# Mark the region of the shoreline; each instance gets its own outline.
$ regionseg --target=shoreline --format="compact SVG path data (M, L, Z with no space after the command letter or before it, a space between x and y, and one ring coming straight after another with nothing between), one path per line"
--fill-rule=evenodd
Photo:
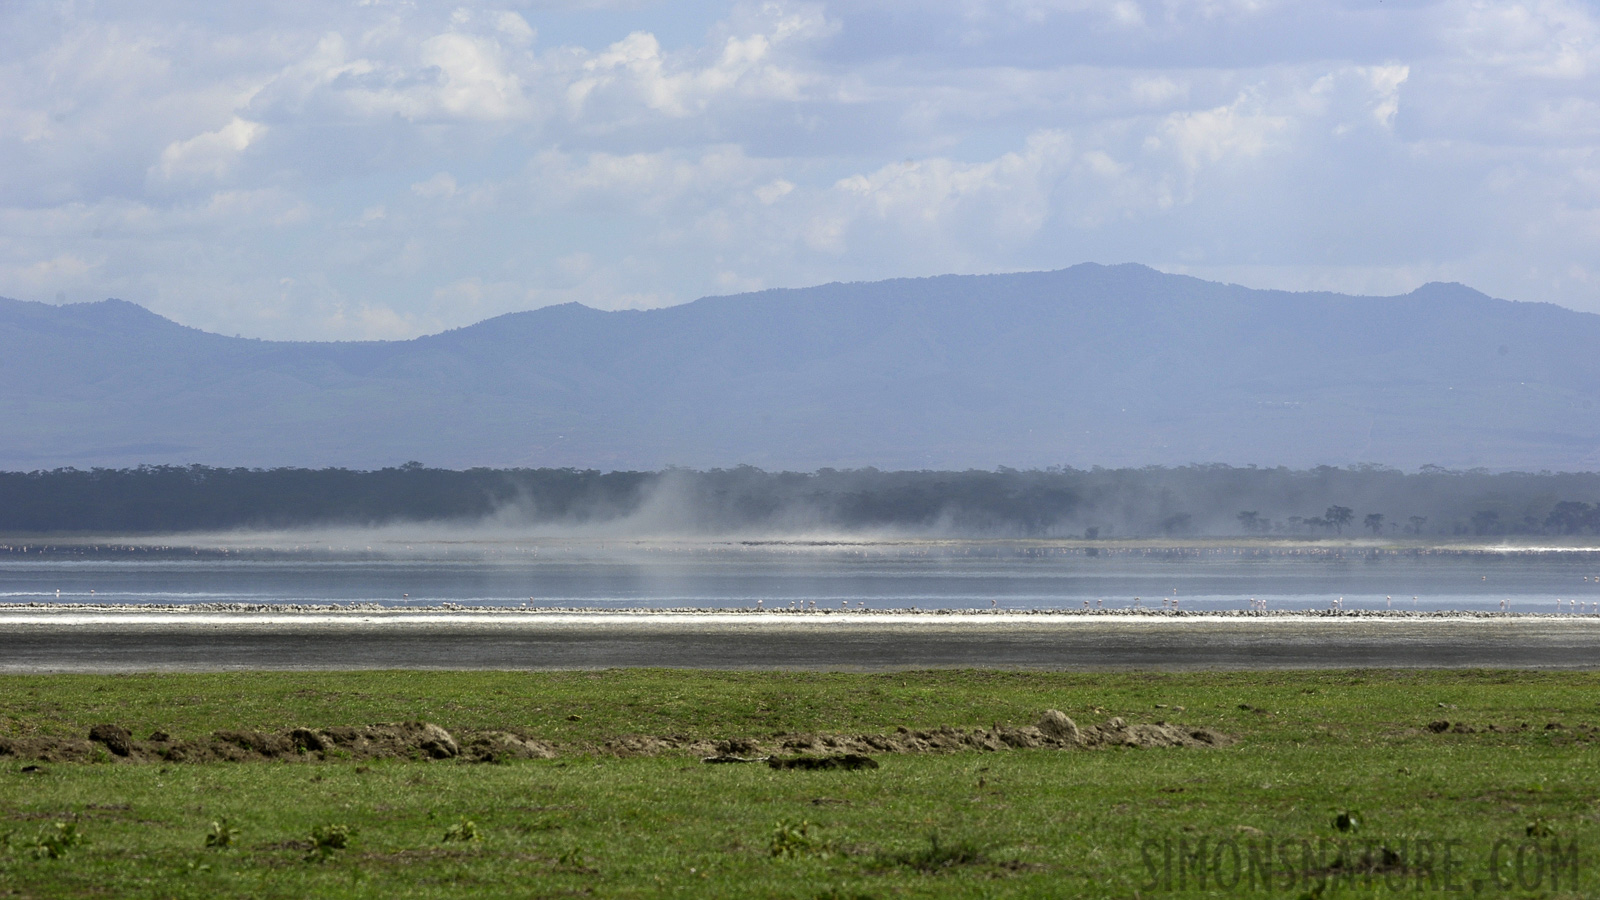
M0 674L397 670L597 670L639 668L768 671L885 671L932 669L1147 671L1402 668L1600 670L1600 616L1532 614L1373 613L1360 611L1273 612L1071 611L796 611L434 609L279 607L236 609L48 606L0 609Z
M0 622L22 618L30 614L57 617L75 614L88 615L166 616L177 619L216 615L349 618L358 617L506 618L595 620L673 618L694 620L739 619L846 621L872 619L970 619L994 621L1056 619L1103 621L1149 620L1164 621L1344 621L1367 620L1396 621L1563 621L1600 623L1600 612L1562 613L1456 610L1344 609L1266 610L1177 610L1157 608L1073 609L919 609L915 607L872 609L755 609L747 607L637 607L617 608L505 606L473 606L449 603L421 606L389 606L377 603L319 604L230 603L148 604L32 602L0 604Z

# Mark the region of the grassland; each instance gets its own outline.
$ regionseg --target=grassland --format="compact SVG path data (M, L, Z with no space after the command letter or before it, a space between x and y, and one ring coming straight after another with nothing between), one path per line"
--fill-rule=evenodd
M583 673L354 673L0 677L0 737L82 739L96 723L196 738L220 729L276 730L423 719L453 731L513 729L567 749L557 758L492 764L416 759L342 759L231 763L55 763L0 756L0 894L25 897L858 897L1409 896L1444 895L1586 897L1600 892L1600 731L1600 675L1511 672L1355 671L1304 673L1064 674L981 671L877 674L755 674L633 670ZM1053 707L1088 725L1113 717L1208 726L1238 739L1226 748L1053 750L880 755L876 771L777 771L761 765L706 765L684 754L626 758L582 751L621 735L685 735L712 738L1026 724ZM1268 887L1232 868L1266 847L1275 865Z

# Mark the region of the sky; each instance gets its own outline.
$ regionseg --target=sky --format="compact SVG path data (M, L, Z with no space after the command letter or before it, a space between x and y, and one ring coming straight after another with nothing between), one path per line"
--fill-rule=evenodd
M1600 313L1600 4L1557 0L1004 0L801 2L397 2L393 0L137 0L10 0L0 4L0 296L53 303L122 298L204 330L274 339L397 339L459 327L494 315L572 301L603 309L653 308L714 294L896 277L1054 269L1082 262L1133 263L1256 287L1398 295L1429 281L1461 281L1492 295Z

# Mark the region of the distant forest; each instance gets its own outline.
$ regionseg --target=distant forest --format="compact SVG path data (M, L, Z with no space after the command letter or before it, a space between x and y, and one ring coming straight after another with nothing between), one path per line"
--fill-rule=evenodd
M1169 468L934 471L822 470L812 473L768 472L748 467L704 471L616 472L570 469L438 469L410 463L375 471L336 469L256 469L177 466L0 473L0 531L10 534L148 533L326 526L372 526L410 522L603 529L644 535L799 534L839 531L926 535L1108 538L1138 536L1265 535L1298 536L1519 536L1600 534L1600 473L1494 473L1426 467L1414 474L1377 466L1299 470L1211 465Z

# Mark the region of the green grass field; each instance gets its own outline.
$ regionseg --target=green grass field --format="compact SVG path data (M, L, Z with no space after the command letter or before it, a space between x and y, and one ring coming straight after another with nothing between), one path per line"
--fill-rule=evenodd
M280 729L423 719L453 731L516 729L565 748L558 759L489 764L409 759L200 763L55 763L0 756L0 894L27 897L834 897L1497 896L1584 897L1600 895L1600 730L1600 674L1407 671L1083 675L979 671L878 674L751 674L634 670L586 673L359 673L0 677L0 737L83 737L98 722L198 738L218 729ZM728 738L792 732L864 732L1031 723L1044 708L1059 708L1085 726L1112 717L1208 726L1238 739L1227 748L1055 750L879 755L876 771L778 771L758 764L709 766L688 755L624 758L582 752L608 738L634 734ZM1471 725L1472 733L1428 730L1434 720Z

